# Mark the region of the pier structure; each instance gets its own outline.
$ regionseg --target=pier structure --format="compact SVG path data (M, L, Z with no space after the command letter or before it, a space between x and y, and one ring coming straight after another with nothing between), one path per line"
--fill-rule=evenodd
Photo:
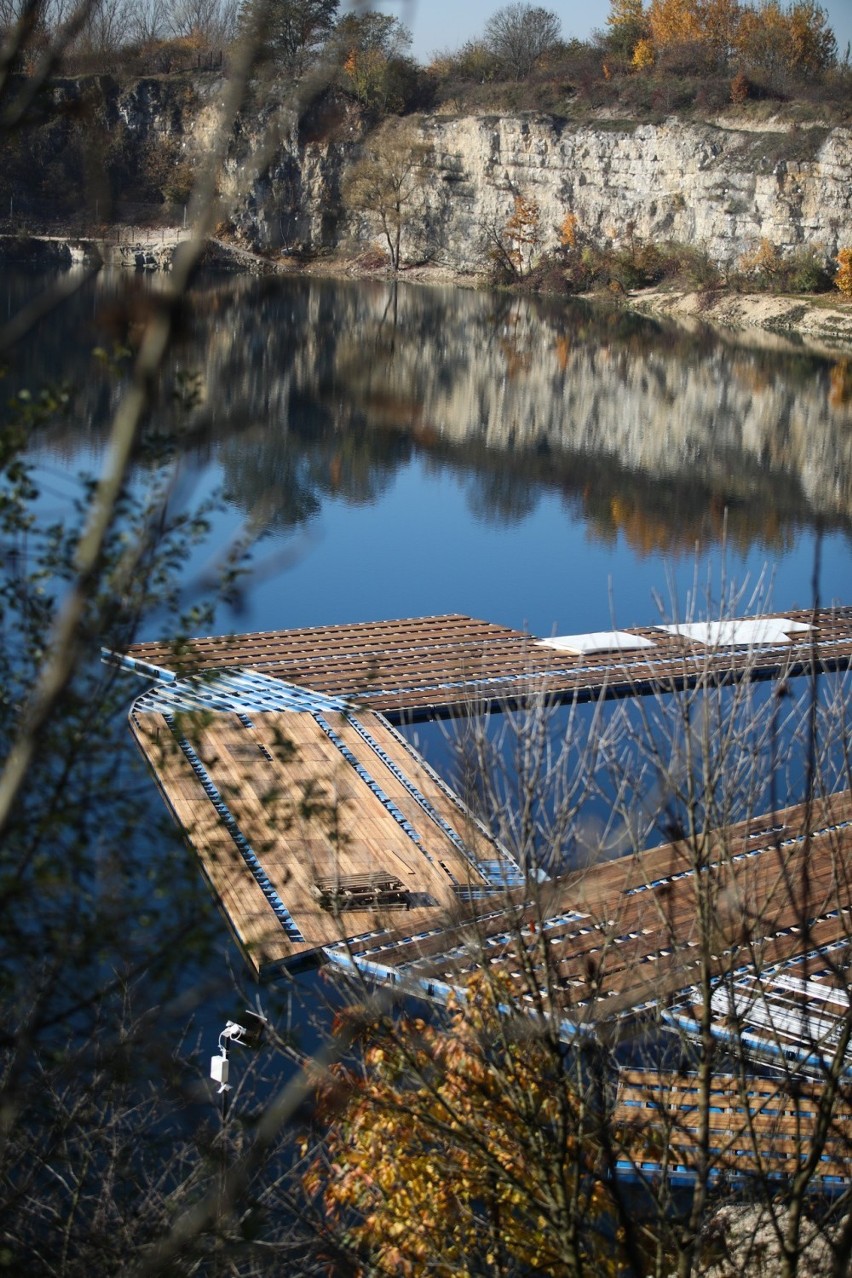
M469 975L483 960L517 986L531 1013L553 1017L567 1042L585 1034L617 1038L620 1024L661 1008L663 1020L689 1034L699 1034L703 1007L698 977L706 964L713 976L712 1010L717 1038L744 1038L756 1053L819 1073L833 1052L852 1009L844 973L852 954L852 793L846 791L713 832L699 863L685 840L624 857L540 884L526 896L472 920L410 937L379 933L327 948L329 960L344 969L442 1001L461 992ZM712 928L699 920L712 911ZM852 1046L847 1067L852 1076Z
M454 616L193 640L176 652L164 644L140 644L110 657L154 680L152 688L134 703L130 724L168 805L193 847L249 962L262 978L285 966L321 960L440 999L459 987L486 944L490 961L516 980L546 933L560 986L539 991L567 1038L665 1003L671 1023L687 1029L698 1020L694 999L696 894L711 888L731 908L719 910L713 957L719 1027L749 1011L756 1040L768 1040L761 1023L809 992L814 957L843 944L851 929L849 793L713 834L721 851L698 872L678 842L553 880L534 878L475 820L470 810L397 731L393 721L521 701L526 697L589 700L745 678L766 678L846 668L852 655L852 607L721 622L675 625L542 639L483 621ZM789 1050L806 1054L812 1027L796 1028L796 1010L788 1015ZM761 991L747 990L759 946ZM760 902L743 936L743 902ZM839 995L823 999L827 1034ZM765 974L777 970L779 978L768 993Z
M452 615L189 640L179 651L167 643L139 643L129 648L126 657L153 672L167 670L172 676L204 675L214 671L250 671L382 714L396 722L409 722L481 708L501 709L536 696L580 702L673 690L701 683L794 676L815 669L831 671L848 668L852 652L852 606L725 622L679 623L578 635L543 637L461 615Z
M747 1191L757 1178L762 1188L784 1194L810 1153L821 1122L822 1086L802 1080L790 1095L775 1077L721 1073L713 1076L706 1097L697 1075L626 1067L620 1071L611 1122L619 1143L616 1171L620 1179L647 1184L665 1177L669 1185L693 1186L698 1168L704 1166L709 1184ZM815 1162L809 1189L825 1198L847 1193L852 1169L852 1114L846 1104L837 1104Z
M131 728L169 807L192 846L247 960L262 980L319 960L367 981L439 1002L464 997L468 976L483 963L517 989L532 1018L546 1016L565 1041L617 1041L625 1025L651 1017L685 1039L700 1038L708 1018L716 1038L797 1082L795 1095L767 1074L714 1077L706 1146L702 1126L708 1103L688 1073L620 1068L612 1118L620 1149L617 1175L640 1180L661 1176L688 1185L706 1157L710 1176L732 1185L759 1173L780 1186L803 1165L819 1125L824 1079L837 1071L852 1079L852 986L852 794L849 790L701 834L701 855L687 838L549 879L520 865L396 730L405 721L517 704L531 698L583 701L847 669L852 655L852 608L544 639L461 616L193 640L178 652L163 644L141 644L108 656L153 681L130 712ZM841 1096L810 1185L822 1194L845 1193L852 1178L852 1114Z

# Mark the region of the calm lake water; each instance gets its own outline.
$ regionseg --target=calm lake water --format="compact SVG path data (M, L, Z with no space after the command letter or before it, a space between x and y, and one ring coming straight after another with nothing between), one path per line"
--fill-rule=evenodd
M199 401L186 412L164 407L153 429L168 419L182 428L180 501L222 493L226 505L214 523L211 554L246 527L260 536L240 610L222 610L217 629L269 629L461 611L545 635L655 622L659 616L717 599L729 583L743 589L743 611L761 585L779 610L811 603L817 542L820 549L820 598L849 600L852 520L852 392L837 361L746 346L622 315L470 291L328 281L219 279L200 287L164 392L189 387ZM93 346L128 336L98 322L103 303L118 330L117 307L94 287L45 327L22 361L21 378L30 384L67 379L78 386L75 413L36 447L49 512L51 493L61 506L79 469L95 470L117 385L87 357Z
M164 381L161 406L147 429L153 439L169 426L180 431L175 502L186 504L221 495L209 543L190 568L202 578L234 539L248 532L256 541L241 596L217 614L216 631L275 629L459 611L544 635L646 624L714 606L734 592L744 613L759 599L779 611L834 600L850 603L852 570L852 375L849 363L786 349L764 335L739 343L588 307L452 289L322 281L216 278L199 285ZM93 346L134 339L110 281L87 289L42 327L13 372L20 386L67 380L76 387L72 417L33 440L44 520L65 513L83 471L96 472L119 382L89 356ZM2 282L9 311L33 282L10 277ZM132 309L146 306L146 286L133 283ZM439 738L422 730L419 740L440 753ZM140 460L134 482L143 483L147 463Z

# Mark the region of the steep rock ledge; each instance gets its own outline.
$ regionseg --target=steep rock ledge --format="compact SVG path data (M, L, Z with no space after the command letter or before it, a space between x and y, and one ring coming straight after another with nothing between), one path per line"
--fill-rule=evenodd
M409 228L409 256L428 256L452 270L471 270L488 226L503 226L518 192L537 199L547 248L556 244L558 227L568 210L575 214L583 231L596 241L617 243L631 235L647 241L677 241L703 249L722 266L730 265L765 237L783 252L810 247L833 257L840 245L852 243L852 131L845 128L793 129L776 121L756 130L732 121L700 124L671 120L655 125L610 121L578 126L548 115L485 117L422 116L413 125L427 150L424 210ZM359 139L300 145L291 137L242 203L237 218L241 229L263 247L315 251L338 248L346 240L364 243L380 239L370 216L345 217L340 209L339 193L343 173L360 151ZM233 190L236 194L237 172L232 167Z

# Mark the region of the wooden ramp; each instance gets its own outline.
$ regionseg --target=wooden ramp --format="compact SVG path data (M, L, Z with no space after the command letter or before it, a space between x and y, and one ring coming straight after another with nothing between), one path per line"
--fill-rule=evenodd
M518 872L401 738L376 715L285 713L190 715L134 711L131 727L171 810L195 850L239 942L257 973L265 973L271 965L307 955L348 935L399 927L416 932L461 917L466 899L498 888L503 871L512 880Z
M714 642L700 642L686 626L680 634L655 626L614 632L618 637L584 652L551 647L552 640L460 615L193 639L178 651L167 643L140 643L128 648L126 659L181 674L245 668L379 712L399 722L486 706L501 707L537 695L581 701L679 688L703 681L784 676L813 669L846 669L852 656L852 607L785 613L792 627L789 636L765 636L734 641L717 629ZM571 636L579 642L595 636Z

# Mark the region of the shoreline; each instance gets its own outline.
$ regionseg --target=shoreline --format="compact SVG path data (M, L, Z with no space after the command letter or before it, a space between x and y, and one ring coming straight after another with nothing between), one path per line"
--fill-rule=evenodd
M748 333L761 335L761 344L767 348L793 352L805 349L831 358L852 356L852 302L844 302L839 294L795 295L779 295L764 293L744 294L723 290L706 293L648 291L628 295L626 301L631 310L651 317L669 319L689 328L706 325L723 335Z
M735 292L723 289L702 292L650 288L615 296L607 292L558 295L564 299L613 305L653 319L669 321L690 330L708 326L727 339L743 339L780 352L806 350L831 359L852 357L852 300L846 302L839 293L792 295ZM209 239L203 262L210 269L236 273L386 281L396 279L404 283L479 289L491 287L484 273L428 264L403 267L396 275L385 267L376 267L374 254L346 257L336 253L301 261L293 257L260 255L222 239ZM159 228L143 237L123 236L119 226L108 236L0 235L0 261L16 261L26 265L56 269L84 263L107 264L136 272L168 271L175 248L188 233L182 228ZM519 296L546 298L555 294L537 293L519 286L511 290Z
M606 291L558 296L568 302L574 300L620 307L652 319L667 320L693 331L700 326L709 327L726 338L745 337L765 348L794 353L805 349L828 358L852 357L852 300L845 302L839 293L788 295L764 293L743 293L722 289L704 292L647 288L615 296ZM388 270L363 265L358 258L331 256L302 263L287 258L275 261L259 258L278 273L343 279L390 280L426 285L481 289L491 287L483 273L429 265L403 267L396 276ZM522 286L514 290L517 296L546 298L557 295L524 290Z

